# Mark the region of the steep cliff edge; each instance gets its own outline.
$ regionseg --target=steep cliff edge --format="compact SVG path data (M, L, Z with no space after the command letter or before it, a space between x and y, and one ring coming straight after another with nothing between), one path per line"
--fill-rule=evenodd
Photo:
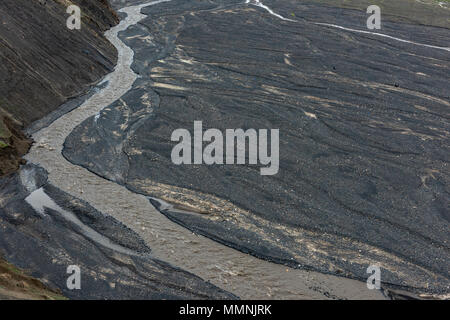
M103 36L103 32L118 22L118 17L105 0L3 0L0 3L0 176L16 170L23 161L20 157L28 151L31 141L21 130L32 122L44 116L55 109L66 100L85 91L87 87L112 70L116 62L117 56L116 50ZM39 281L29 277L0 258L0 299L61 299L60 295L44 287ZM82 30L69 30L66 26L67 13L66 8L71 4L79 5L82 12Z
M30 142L19 130L54 110L69 98L78 95L113 69L117 58L117 51L103 36L103 32L118 22L118 18L106 0L2 0L0 4L0 156L0 175L6 174L18 168L20 158L27 150ZM69 30L66 25L66 21L69 16L65 11L70 4L78 5L81 10L81 30Z

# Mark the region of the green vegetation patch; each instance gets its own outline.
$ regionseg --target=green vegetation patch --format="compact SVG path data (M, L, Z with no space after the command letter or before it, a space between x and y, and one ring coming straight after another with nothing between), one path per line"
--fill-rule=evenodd
M2 149L10 146L10 145L0 140L0 149Z

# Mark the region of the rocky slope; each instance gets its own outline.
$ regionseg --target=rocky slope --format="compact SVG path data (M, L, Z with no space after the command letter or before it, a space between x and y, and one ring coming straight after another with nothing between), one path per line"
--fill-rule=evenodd
M22 299L31 300L61 300L65 299L58 291L49 289L40 281L25 274L20 270L0 258L0 300L17 300L15 299L24 300Z
M6 173L11 172L17 169L19 164L24 163L24 161L20 158L28 151L31 141L21 130L21 128L8 117L2 117L0 120L0 175Z
M19 129L46 115L71 97L78 95L113 69L116 61L116 50L103 36L103 32L118 22L118 18L106 0L15 0L1 0L0 5L0 60L0 160L0 176L18 168L21 155L26 152L29 141L20 133ZM71 4L79 5L82 13L82 23L81 30L69 30L66 26L66 20L69 16L65 9Z

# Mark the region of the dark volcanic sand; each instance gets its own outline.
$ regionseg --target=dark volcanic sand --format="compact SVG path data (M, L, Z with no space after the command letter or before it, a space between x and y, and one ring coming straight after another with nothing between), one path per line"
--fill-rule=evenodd
M97 121L90 117L67 138L64 154L69 160L105 177L123 184L132 190L166 200L206 214L191 214L163 211L168 217L194 231L253 255L295 267L307 268L365 280L367 267L371 264L381 265L383 285L421 292L445 293L449 291L449 139L449 87L450 52L413 45L371 35L359 34L312 24L310 20L365 30L365 11L339 10L342 15L330 21L331 8L310 4L300 13L296 1L272 1L274 9L299 22L284 21L259 8L236 1L173 1L142 9L148 17L122 34L122 40L135 51L134 69L141 77L127 94L101 113ZM171 133L179 127L192 131L194 120L202 120L204 129L253 128L280 128L280 172L274 176L260 176L258 166L228 165L173 165L169 156L175 143L170 141ZM382 32L404 39L444 47L449 45L449 29L398 23L384 20Z

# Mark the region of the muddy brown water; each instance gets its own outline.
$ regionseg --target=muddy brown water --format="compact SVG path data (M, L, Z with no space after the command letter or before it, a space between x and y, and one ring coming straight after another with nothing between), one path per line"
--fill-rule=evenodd
M74 128L86 119L93 116L118 99L130 89L137 76L130 68L133 58L133 51L118 38L118 33L135 24L146 16L139 12L145 6L158 4L166 1L154 1L145 4L127 7L120 10L128 15L120 24L105 33L107 37L119 52L117 66L114 71L106 77L107 86L92 96L79 107L61 117L45 128L35 133L33 137L36 142L26 157L27 160L43 167L49 172L49 182L66 192L88 202L98 210L117 219L139 234L152 249L153 256L193 273L214 284L244 299L324 299L328 298L385 299L381 291L367 289L366 283L354 280L297 269L293 269L256 258L197 235L169 220L152 206L147 197L133 193L124 187L100 177L81 167L73 165L64 158L61 153L64 141Z

